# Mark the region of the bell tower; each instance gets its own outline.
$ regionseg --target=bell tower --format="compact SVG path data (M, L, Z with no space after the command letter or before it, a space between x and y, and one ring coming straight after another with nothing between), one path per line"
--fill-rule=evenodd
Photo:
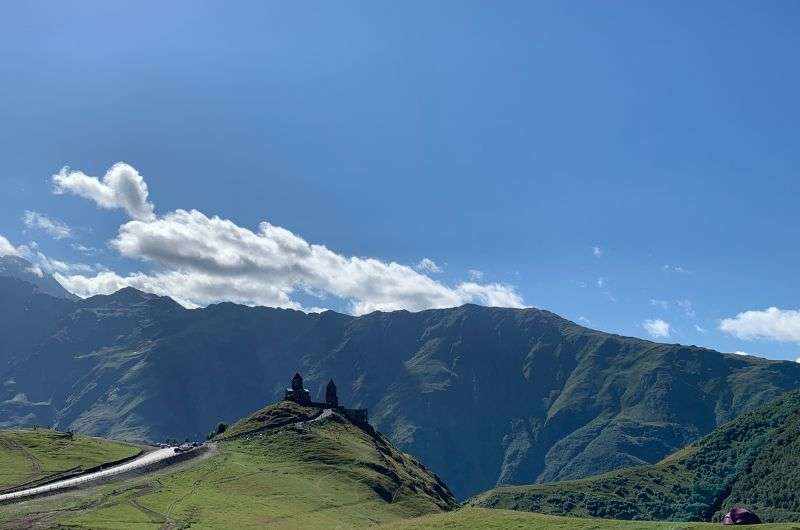
M335 383L331 378L326 388L326 404L331 407L338 407L338 402L337 389Z
M307 405L311 403L310 393L304 388L302 376L297 372L291 380L291 388L287 388L285 392L285 399L293 401L299 404Z

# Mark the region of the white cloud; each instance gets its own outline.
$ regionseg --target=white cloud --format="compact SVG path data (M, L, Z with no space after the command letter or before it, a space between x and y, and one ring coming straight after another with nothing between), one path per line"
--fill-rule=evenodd
M434 261L428 258L424 258L418 262L415 268L420 271L430 273L442 273L442 268L437 265Z
M587 326L590 325L591 325L591 321L587 318L584 316L579 316L577 320L580 323Z
M470 279L471 280L475 282L482 280L484 276L484 272L479 270L474 269L470 269L467 271Z
M668 310L670 305L668 301L664 300L656 299L650 299L650 305L662 308L664 310Z
M70 227L63 222L49 218L45 215L29 210L25 210L23 217L23 221L26 227L37 230L42 230L57 240L69 238L73 238L73 233Z
M83 244L73 243L71 246L73 249L84 254L88 256L94 255L103 251L95 247L82 245Z
M60 172L52 176L55 193L60 194L68 193L89 199L95 202L99 207L108 209L121 208L125 210L131 218L143 221L149 221L155 219L153 204L148 201L148 186L136 169L125 163L117 163L108 170L101 180L97 177L89 176L79 171L71 171L66 167L62 168Z
M656 338L665 338L670 336L670 324L664 320L658 319L647 319L642 325L651 337Z
M800 357L799 357L794 360L799 363L800 363Z
M687 299L681 300L676 300L676 305L682 309L687 317L692 318L696 318L696 313L694 309L691 301Z
M750 354L744 351L738 350L734 352L735 355L744 356L750 356Z
M603 253L603 249L599 246L593 246L592 249L592 254L596 257L602 257L604 252Z
M143 260L153 266L153 272L138 272L123 276L110 271L102 271L94 275L60 273L55 276L66 288L80 296L113 292L125 286L131 286L147 291L171 296L184 305L200 306L225 300L247 304L301 308L292 296L297 290L319 297L330 295L346 300L354 314L402 309L415 310L450 307L468 303L510 307L524 307L523 299L512 285L499 283L483 284L471 281L449 286L405 265L371 258L341 255L322 245L310 243L285 228L262 222L256 231L236 225L233 221L215 216L211 218L196 210L176 210L161 217L147 216L124 223L111 244L124 257Z
M65 262L51 258L39 251L26 251L23 256L34 264L34 266L50 274L60 273L63 274L90 274L94 273L99 269L104 269L100 266L94 266L82 263Z
M800 342L800 310L783 310L775 307L771 307L763 311L753 310L740 313L735 317L723 319L719 326L721 330L743 340L763 339L784 342Z
M40 278L44 277L44 273L42 269L39 265L33 265L27 269L29 273L30 272Z
M0 256L5 255L11 255L21 257L31 262L31 266L28 271L42 278L44 273L53 274L59 273L66 274L82 274L95 273L99 270L103 270L103 267L98 265L93 266L81 263L74 263L66 262L50 258L39 250L37 242L32 242L15 247L4 236L0 235Z
M9 242L10 241L0 234L0 256L8 255L17 256L20 254L16 247Z
M598 277L600 278L597 278L596 283L598 288L602 288L606 285L607 281L606 278L602 277Z
M665 265L661 268L666 272L674 272L680 274L688 274L691 272L690 271L680 266L666 265Z
M707 333L707 330L699 325L698 324L694 324L694 327L696 331L703 334Z

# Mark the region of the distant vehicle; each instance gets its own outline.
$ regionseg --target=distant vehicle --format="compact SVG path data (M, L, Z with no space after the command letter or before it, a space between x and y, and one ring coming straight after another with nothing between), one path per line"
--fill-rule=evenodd
M189 451L195 448L196 447L194 444L190 443L184 443L179 446L174 448L175 453L181 453Z

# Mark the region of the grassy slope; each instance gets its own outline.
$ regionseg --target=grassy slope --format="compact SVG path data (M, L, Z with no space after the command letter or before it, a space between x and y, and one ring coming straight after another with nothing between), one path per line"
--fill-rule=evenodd
M487 529L524 530L708 530L721 528L718 523L641 522L597 519L581 519L573 517L563 517L506 510L496 510L476 508L465 508L454 512L427 516L381 525L380 529L391 530L433 530L437 529L460 530ZM768 524L758 526L759 530L800 530L800 524Z
M0 431L0 491L57 475L76 468L87 469L101 464L135 455L139 452L139 448L129 444L115 442L77 435L71 436L65 433L47 429Z
M177 528L191 525L191 529L298 528L337 528L358 527L436 512L453 506L453 501L437 480L410 457L389 446L381 435L364 430L336 416L298 426L285 426L286 420L314 418L318 411L284 403L263 410L231 427L217 442L218 453L203 461L176 471L165 471L158 475L72 493L55 499L44 499L7 508L10 528L59 523L84 528L159 528L167 521Z
M743 505L754 509L764 521L800 521L800 494L796 487L800 477L800 392L791 392L763 407L717 429L703 439L657 464L608 473L587 479L540 485L501 487L477 496L468 502L474 506L532 511L542 513L627 519L664 520L707 520L715 518L734 505Z

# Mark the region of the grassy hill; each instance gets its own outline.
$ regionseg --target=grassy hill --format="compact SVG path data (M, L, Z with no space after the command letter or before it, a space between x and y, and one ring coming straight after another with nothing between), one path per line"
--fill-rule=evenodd
M82 471L104 463L118 460L139 454L139 448L129 444L115 442L39 428L35 430L31 429L10 430L0 431L0 492L8 491L22 485L31 485L55 478L66 473Z
M732 506L744 506L753 510L765 521L800 521L800 429L800 391L794 391L717 429L699 441L656 464L612 472L587 479L540 485L501 487L479 495L469 501L470 506L531 511L541 513L642 520L716 520Z
M138 478L46 499L0 508L0 520L8 520L7 528L49 527L60 524L74 528L186 528L198 529L293 528L345 528L360 527L453 509L457 504L447 487L413 458L397 450L379 433L356 425L336 413L320 415L320 411L283 402L258 411L232 426L215 440L216 453L199 462L187 462L177 469L167 469L154 476Z
M507 510L474 508L467 507L456 511L408 519L378 526L382 530L472 530L476 529L489 530L711 530L720 528L719 523L688 523L610 520L556 516ZM759 524L758 530L800 530L800 523L792 524Z

